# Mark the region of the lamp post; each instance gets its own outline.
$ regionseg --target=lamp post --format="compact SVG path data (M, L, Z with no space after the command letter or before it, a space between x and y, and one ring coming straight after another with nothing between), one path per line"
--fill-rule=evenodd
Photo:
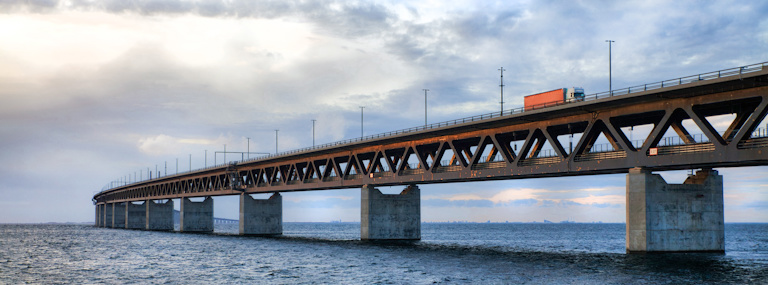
M275 152L276 156L278 152L278 135L279 129L275 129Z
M427 125L427 92L430 90L428 89L423 89L424 93L425 109L425 129Z
M503 102L504 104L503 97L503 86L504 88L503 79L503 72L506 70L502 67L499 68L501 69L497 69L500 71L500 115L503 115Z
M314 148L315 144L315 125L316 119L312 119L311 122L312 120L312 145Z
M207 148L205 151L205 155L203 156L205 156L204 161L204 167L207 168Z
M363 108L364 110L365 106L360 106L361 112L361 140L362 138L364 133L363 132L363 124L364 120L363 113Z
M223 144L224 148L223 159L224 157L223 162L225 165L226 163L226 144Z
M612 54L611 56L612 50L611 52L612 48L611 47L613 42L616 42L612 40L607 40L605 41L609 43L609 90L612 97L612 61Z
M247 149L248 155L247 153L247 158L250 159L250 139L251 138L247 137Z

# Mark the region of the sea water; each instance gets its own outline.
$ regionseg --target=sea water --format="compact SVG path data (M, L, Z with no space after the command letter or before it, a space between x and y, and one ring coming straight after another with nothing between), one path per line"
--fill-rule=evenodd
M390 284L464 283L485 284L525 283L582 284L768 284L768 224L725 224L726 253L625 254L625 224L522 224L422 223L422 240L415 242L360 242L360 225L356 223L284 223L284 235L279 237L238 237L236 224L217 225L214 234L199 234L98 228L88 225L0 225L0 284L38 283L45 284L69 283L80 284L106 283L115 284L359 284L379 283Z

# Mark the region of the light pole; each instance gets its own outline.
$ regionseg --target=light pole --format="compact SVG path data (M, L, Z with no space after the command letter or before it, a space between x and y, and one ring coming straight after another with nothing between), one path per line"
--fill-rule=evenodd
M207 168L207 150L207 149L203 151L205 151L205 155L203 156L205 156L204 161L204 167Z
M193 155L189 154L189 169L190 173L192 169L191 162L191 156Z
M425 129L427 125L427 92L430 90L428 89L423 89L424 93L425 103Z
M178 174L178 158L176 158L176 174Z
M500 115L503 115L503 102L504 104L503 97L503 86L504 88L503 79L503 72L506 70L502 67L499 68L501 69L497 69L500 71Z
M311 122L312 120L312 145L314 148L315 144L315 125L316 119L312 119Z
M247 137L247 149L248 155L247 153L247 158L250 159L249 154L250 156L250 139L251 138Z
M361 140L363 136L363 124L364 120L363 113L363 109L365 108L364 106L360 106L361 112Z
M279 129L275 129L275 152L276 156L278 152L278 135Z
M224 158L223 161L224 159L223 163L226 164L226 152L227 154L226 149L226 144L223 144L224 147L224 151L223 156Z
M612 57L611 52L612 54L611 47L613 42L616 42L612 40L607 40L605 41L609 43L609 90L612 97L612 58L611 60Z

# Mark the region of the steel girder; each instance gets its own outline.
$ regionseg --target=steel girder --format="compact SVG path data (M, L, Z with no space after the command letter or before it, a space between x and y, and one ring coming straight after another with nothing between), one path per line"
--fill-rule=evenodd
M351 188L359 188L366 184L381 186L584 175L623 173L634 167L643 167L653 170L674 170L700 168L768 165L768 137L752 137L753 133L768 111L768 69L749 76L739 76L586 102L581 102L502 117L355 143L240 164L235 164L142 182L101 192L93 198L99 203L241 194ZM651 133L639 142L632 142L623 129L644 125L653 127ZM735 118L723 134L716 131L709 117L735 113ZM691 120L704 136L694 137L682 123ZM666 141L664 134L671 129L680 137L678 143ZM578 138L575 144L564 145L563 137ZM552 147L549 153L541 152L547 143ZM609 143L596 145L600 136Z

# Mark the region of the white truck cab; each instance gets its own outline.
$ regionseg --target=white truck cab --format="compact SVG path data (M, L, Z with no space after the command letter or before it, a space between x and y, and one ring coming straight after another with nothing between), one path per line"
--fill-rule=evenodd
M565 101L568 102L583 101L585 96L584 91L584 89L580 87L571 87L569 88L564 88L566 89L565 96Z

